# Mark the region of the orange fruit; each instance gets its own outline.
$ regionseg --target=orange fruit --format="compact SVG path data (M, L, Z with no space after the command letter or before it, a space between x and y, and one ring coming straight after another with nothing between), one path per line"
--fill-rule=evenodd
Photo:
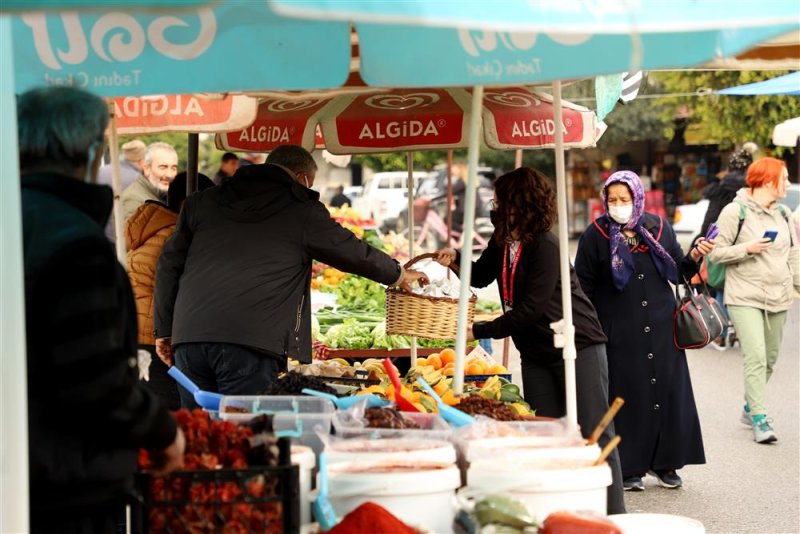
M443 365L442 361L439 354L433 354L427 357L427 365L431 365L437 370L441 369Z
M470 363L466 368L465 374L470 375L478 375L485 374L485 370L483 366L478 363Z
M443 374L447 376L453 376L455 372L455 366L449 367L451 366L445 366L443 369Z
M415 364L419 367L423 366L430 365L429 359L423 358L417 358L417 363Z
M507 368L502 365L498 364L494 365L488 369L487 374L508 374L509 372Z
M445 364L455 362L456 358L456 354L454 349L450 348L446 348L439 352L439 356L444 365Z

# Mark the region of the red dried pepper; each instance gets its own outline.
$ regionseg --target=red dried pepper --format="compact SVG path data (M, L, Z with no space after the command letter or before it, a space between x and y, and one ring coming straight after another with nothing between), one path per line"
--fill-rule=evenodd
M345 516L340 523L325 534L361 534L367 532L373 534L419 534L418 530L410 527L398 519L384 508L377 504L370 502L366 502L355 509Z

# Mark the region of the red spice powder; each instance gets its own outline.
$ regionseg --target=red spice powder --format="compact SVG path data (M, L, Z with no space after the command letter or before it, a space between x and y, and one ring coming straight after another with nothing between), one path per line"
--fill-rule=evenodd
M378 504L366 502L346 515L339 524L325 534L363 534L368 532L372 534L420 534L417 530L408 526Z

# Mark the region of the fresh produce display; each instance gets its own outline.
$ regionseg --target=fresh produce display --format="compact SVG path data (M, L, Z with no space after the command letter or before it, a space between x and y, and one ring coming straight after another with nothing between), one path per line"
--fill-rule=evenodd
M263 394L266 395L302 395L302 390L306 388L315 390L331 394L336 394L336 390L327 385L325 381L315 376L308 375L304 375L298 372L286 372L270 385Z
M271 417L260 416L242 426L228 421L212 421L206 411L181 409L173 415L186 437L186 449L184 457L184 470L162 478L150 477L148 481L149 528L154 532L283 532L282 502L266 500L277 495L279 480L268 475L263 469L251 470L247 468L277 466L279 456L278 441L271 432ZM139 467L144 470L152 468L152 461L147 451L141 450L139 456Z
M526 528L534 528L538 526L535 520L530 514L524 504L512 498L501 495L488 495L476 501L472 514L480 527L490 525L501 526L512 528L519 532Z
M461 398L457 406L460 410L471 415L483 415L501 421L514 421L527 419L527 417L520 415L517 410L501 401L490 399L478 394L471 394Z
M501 310L501 306L500 303L485 299L480 298L476 300L475 311L476 313L481 312L496 312Z
M338 309L349 311L364 312L385 311L385 289L381 284L362 277L351 275L347 275L339 283L333 286L325 285L320 286L320 291L332 293L337 296Z
M464 363L466 375L477 375L508 374L508 370L497 362L482 350L474 349L467 357ZM426 358L418 358L416 367L411 369L431 367L433 371L441 371L442 374L450 376L454 374L455 368L456 352L451 348L444 348L443 350ZM428 372L423 372L423 376L427 376Z
M371 428L410 429L418 429L419 427L415 422L408 418L404 417L397 407L387 407L385 408L370 408L365 411L365 417L367 421L367 426Z
M325 335L325 343L328 347L333 348L369 349L373 343L372 327L355 319L347 319L342 323L330 327Z

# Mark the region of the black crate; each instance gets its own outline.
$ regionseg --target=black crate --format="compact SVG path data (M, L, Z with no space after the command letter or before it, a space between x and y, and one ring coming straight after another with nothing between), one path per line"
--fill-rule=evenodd
M132 523L132 532L142 534L155 533L181 534L218 533L298 533L300 528L299 483L299 469L297 465L284 465L276 467L258 467L243 469L231 469L179 471L160 479L146 473L139 474L136 479L139 501L133 506Z

